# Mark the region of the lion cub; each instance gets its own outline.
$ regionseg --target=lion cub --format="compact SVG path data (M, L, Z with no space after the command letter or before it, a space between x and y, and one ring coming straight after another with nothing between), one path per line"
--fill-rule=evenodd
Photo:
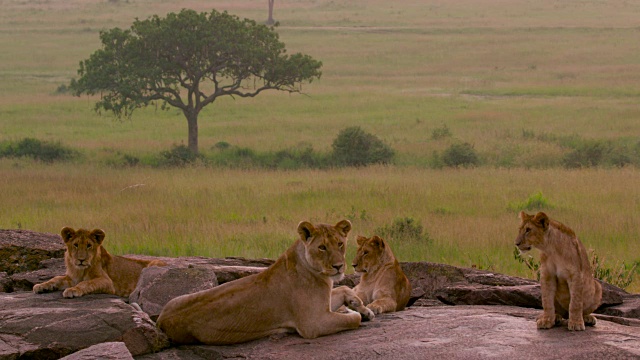
M61 230L61 236L67 248L64 256L66 268L65 275L55 277L43 283L34 285L33 289L34 293L39 293L64 289L63 296L67 298L80 297L87 294L98 293L113 294L123 297L129 296L136 286L142 269L148 266L162 266L167 264L159 260L150 261L110 255L101 245L105 237L104 231L99 229L90 231L83 229L76 230L66 227Z
M333 282L344 278L345 264L346 239L352 224L347 220L343 220L334 225L320 224L314 225L303 220L298 226L299 239L268 268L262 272L235 280L210 289L174 298L165 305L157 321L157 326L166 333L172 342L181 344L198 343L217 345L240 343L279 333L296 332L305 338L313 338L359 327L362 317L373 316L357 297L346 292L332 293ZM340 297L339 304L355 305L363 314L352 311L345 313L331 312L332 301Z
M352 264L356 272L361 275L360 283L353 289L356 294L363 302L376 315L381 313L399 311L404 309L409 300L411 291L410 282L402 270L389 245L381 238L377 236L370 238L359 236L357 240L358 250Z
M537 319L537 328L542 329L547 329L552 327L568 316L568 330L585 330L585 324L591 326L596 325L596 319L591 313L598 308L601 302L602 292L601 284L594 279L585 247L570 228L558 222L551 219L543 212L538 212L535 216L520 212L521 225L515 243L520 251L529 251L533 246L541 251L540 268L540 281L542 296L543 313Z

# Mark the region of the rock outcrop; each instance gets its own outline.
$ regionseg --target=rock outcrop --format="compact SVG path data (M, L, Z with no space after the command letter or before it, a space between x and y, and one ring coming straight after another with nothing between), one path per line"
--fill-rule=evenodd
M401 263L413 286L411 306L402 312L380 315L359 329L307 341L295 334L276 336L233 346L191 346L171 347L166 337L153 323L165 303L176 296L208 288L262 271L274 262L269 259L250 260L239 258L213 259L200 257L162 258L169 266L145 268L136 289L128 299L107 295L90 295L74 299L64 299L60 292L36 295L30 291L33 285L64 273L63 246L59 236L19 230L0 230L0 311L0 359L87 359L94 358L117 359L204 359L227 358L276 359L336 359L384 358L417 359L444 357L452 359L513 358L543 359L554 358L594 358L623 359L640 357L640 297L603 283L603 304L597 311L598 325L581 333L569 332L565 326L543 331L536 330L535 319L541 308L539 283L531 280L479 270L425 262ZM349 275L340 284L355 286L358 282L358 276Z
M216 359L289 360L306 359L323 360L344 359L447 359L455 360L498 359L527 359L531 360L566 359L638 359L640 355L640 328L620 325L604 321L582 333L569 332L564 326L542 331L536 329L535 318L540 310L503 306L465 306L411 307L401 312L381 315L357 329L311 340L307 340L295 335L276 336L234 346L184 346L169 349L159 353L135 357L141 360L193 360Z

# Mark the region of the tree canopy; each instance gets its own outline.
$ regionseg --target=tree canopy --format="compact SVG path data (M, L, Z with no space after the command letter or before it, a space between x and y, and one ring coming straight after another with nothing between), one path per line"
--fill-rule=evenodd
M105 111L113 113L117 118L130 117L134 110L160 101L162 108L174 107L180 109L186 117L188 125L188 145L190 150L198 153L198 131L197 122L200 111L221 96L253 97L266 90L279 90L293 93L301 92L301 84L320 77L322 64L308 55L298 53L289 55L274 28L261 25L250 19L240 19L234 15L214 10L207 14L185 9L178 13L170 13L164 19L155 15L145 20L136 19L130 29L114 28L100 33L102 47L80 63L78 71L79 78L71 81L70 87L74 95L101 95L94 108L98 112Z

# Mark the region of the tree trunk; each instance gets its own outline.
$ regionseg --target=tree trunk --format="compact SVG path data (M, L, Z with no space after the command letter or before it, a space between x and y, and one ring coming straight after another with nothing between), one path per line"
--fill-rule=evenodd
M193 110L189 113L185 114L187 118L188 126L188 147L193 153L198 154L198 122L197 124L198 114Z
M273 18L273 13L274 1L276 0L268 0L268 10L269 8L268 15L268 19L266 22L267 25L273 25L275 22Z

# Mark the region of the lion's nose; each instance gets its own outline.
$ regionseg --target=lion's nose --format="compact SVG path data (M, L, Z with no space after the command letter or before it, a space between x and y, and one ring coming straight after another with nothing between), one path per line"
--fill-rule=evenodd
M339 272L341 271L344 265L345 264L340 264L336 265L333 265L333 269L334 268Z

